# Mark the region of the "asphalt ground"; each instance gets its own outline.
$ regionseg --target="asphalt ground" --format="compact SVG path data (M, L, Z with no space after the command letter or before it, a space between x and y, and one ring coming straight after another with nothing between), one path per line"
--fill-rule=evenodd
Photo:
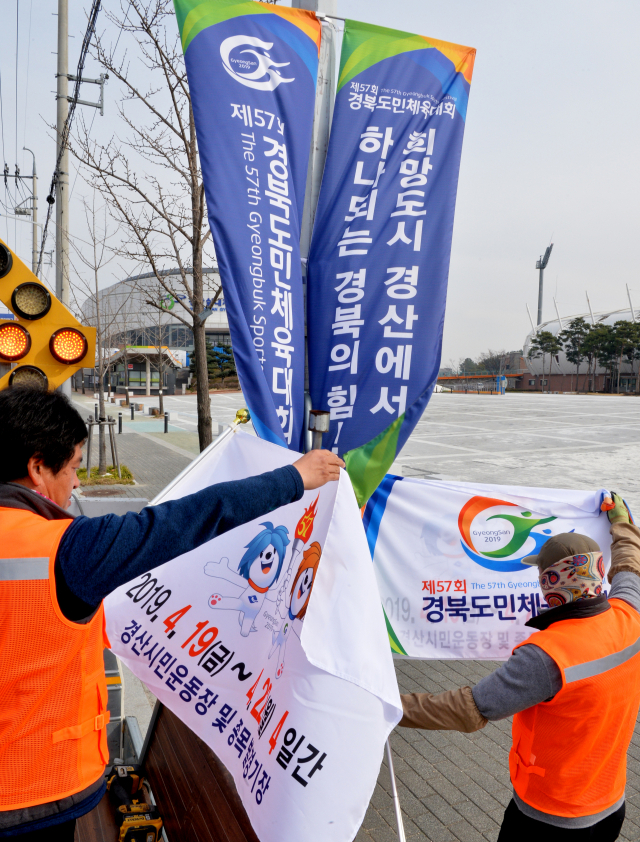
M640 513L640 399L634 397L526 394L500 396L440 393L435 395L392 470L405 476L505 484L587 489L604 486L622 493L634 512ZM390 738L407 839L435 842L487 840L495 842L504 810L511 797L507 760L512 722L505 720L472 735L397 729ZM130 496L153 498L197 453L195 396L165 397L165 406L171 415L170 433L163 435L163 422L137 416L135 422L126 422L118 439L123 462L133 470L139 485L123 487ZM437 692L473 684L498 665L487 661L397 661L396 671L401 692ZM386 760L356 842L383 842L398 839ZM640 842L640 729L636 726L628 761L627 816L620 839ZM154 700L130 674L125 676L127 714L137 715L144 732ZM217 423L228 424L244 404L241 394L211 395L212 415ZM74 395L86 414L93 411L93 400ZM157 405L157 398L142 398L147 405ZM111 406L109 412L116 415L120 408Z

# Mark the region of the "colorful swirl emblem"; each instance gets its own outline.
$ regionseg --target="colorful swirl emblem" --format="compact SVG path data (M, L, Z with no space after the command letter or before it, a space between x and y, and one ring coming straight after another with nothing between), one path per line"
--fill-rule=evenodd
M514 503L480 496L475 496L468 501L460 511L458 522L462 547L467 556L484 568L499 572L514 572L523 570L522 559L530 555L536 554L551 535L551 529L544 529L540 532L533 532L534 528L555 520L554 516L543 518L534 516L531 512L523 511ZM494 525L499 526L501 521L507 521L513 531L505 545L497 549L488 551L479 551L474 544L472 533L473 524L477 517L484 514L484 522L499 521ZM498 513L486 517L486 512L491 508L510 507L520 510L517 515ZM535 542L531 546L530 538Z

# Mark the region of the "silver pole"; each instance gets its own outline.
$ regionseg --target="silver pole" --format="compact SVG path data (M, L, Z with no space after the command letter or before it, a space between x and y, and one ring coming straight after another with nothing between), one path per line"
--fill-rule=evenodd
M395 775L392 756L391 747L388 739L386 742L386 752L389 769L391 783L392 795L396 817L398 832L398 836L399 842L406 842L406 838L404 828L400 803L399 796L397 790Z
M539 291L538 302L537 323L539 326L542 322L543 293L543 274L544 270L541 266L539 269Z
M635 314L632 302L629 288L627 283L626 287L628 298L630 306L632 321L634 322L636 321L635 316Z
M560 331L564 330L563 329L562 320L561 320L559 312L557 303L555 297L553 299L558 321Z
M90 481L91 460L92 440L93 422L93 417L90 416L87 422L88 430L87 442L86 457L86 461L87 481Z
M586 296L588 304L590 314L592 322L592 325L595 325L595 321L590 301L588 294L588 292L586 292Z
M328 146L335 94L335 28L330 22L321 20L321 40L318 69L318 75L311 145L301 229L301 257L306 261L308 255ZM310 9L310 5L314 6L314 11L321 12L322 0L312 0L303 4L298 0L294 0L293 6Z
M304 289L306 298L307 263L317 205L328 147L335 95L335 26L330 21L321 19L321 15L332 15L336 12L337 0L292 0L292 6L315 12L319 16L321 24L321 35L312 137L308 166L304 205L301 222L300 245ZM303 450L307 451L312 449L311 437L308 431L308 412L311 407L311 401L308 390L308 367L305 362L305 397ZM305 330L305 361L307 341Z
M532 329L532 332L534 336L537 334L537 329L533 322L530 311L528 305L526 303L526 307Z
M56 296L64 305L69 306L69 245L68 241L69 219L69 158L68 147L65 143L57 176L56 199ZM68 0L58 0L57 82L57 110L56 123L58 156L62 145L62 135L68 112ZM70 380L66 380L60 387L60 391L70 396L71 392Z

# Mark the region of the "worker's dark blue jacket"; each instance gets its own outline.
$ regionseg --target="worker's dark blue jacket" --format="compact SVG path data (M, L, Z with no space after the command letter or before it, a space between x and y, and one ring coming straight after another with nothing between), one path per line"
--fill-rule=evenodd
M217 484L191 495L121 516L110 514L97 518L77 517L65 532L59 546L55 564L56 590L60 607L68 620L81 623L91 617L104 598L115 589L145 572L187 552L223 533L301 498L305 490L300 474L292 465L248 479ZM89 812L102 798L105 787L103 778L64 804L45 804L23 810L0 812L0 838L12 837L71 820ZM49 520L71 518L70 514L45 497L16 483L0 483L0 506L30 510Z

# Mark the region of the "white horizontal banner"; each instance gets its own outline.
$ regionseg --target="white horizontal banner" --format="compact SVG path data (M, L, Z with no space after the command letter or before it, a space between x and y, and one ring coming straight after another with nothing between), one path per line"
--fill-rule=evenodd
M304 495L303 499L229 532L119 588L106 601L107 631L113 650L150 690L213 749L230 771L260 842L350 842L358 830L374 788L387 736L401 716L400 701L375 579L357 504L348 477L342 472L341 480ZM298 455L238 431L208 453L171 489L166 499L176 499L215 482L240 479L294 462Z
M537 553L546 540L554 535L573 531L591 536L601 547L607 569L610 561L609 521L600 510L602 491L578 491L429 481L387 476L367 506L364 521L387 623L391 647L397 656L424 659L506 659L514 647L534 632L524 624L544 607L536 568L522 564L522 558Z

